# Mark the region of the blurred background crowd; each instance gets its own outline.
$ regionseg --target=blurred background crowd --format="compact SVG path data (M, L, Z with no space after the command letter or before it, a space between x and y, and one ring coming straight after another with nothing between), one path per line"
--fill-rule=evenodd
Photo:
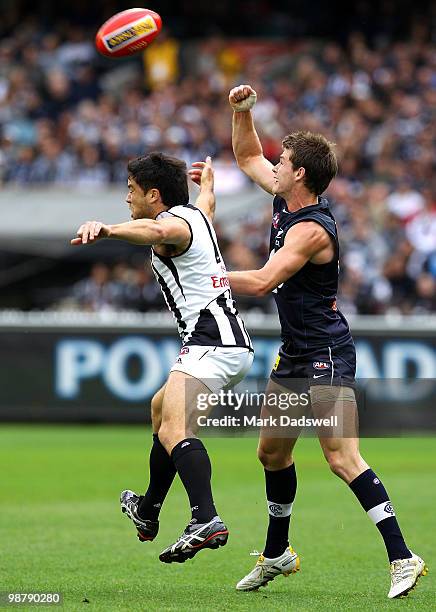
M234 195L253 188L234 163L231 145L231 114L227 100L228 90L238 83L249 82L259 93L253 116L267 156L274 164L281 151L281 139L298 128L321 132L336 143L341 172L326 191L339 226L342 254L339 306L346 314L424 313L436 310L436 181L434 172L436 156L436 75L435 16L430 3L422 14L399 12L404 3L382 1L378 8L378 20L368 13L371 2L356 3L355 12L336 36L333 19L321 11L312 23L287 13L284 2L239 2L247 21L243 31L235 25L235 9L224 1L206 38L198 30L204 16L202 12L194 25L188 12L199 3L189 1L183 17L172 8L173 22L143 55L124 61L110 61L96 55L92 38L100 22L122 6L117 2L103 3L102 13L81 11L80 1L73 18L22 19L23 2L10 3L0 42L0 179L4 188L85 190L97 193L126 181L126 160L157 149L182 158L189 164L211 154L216 170L218 206L220 194ZM81 266L58 286L25 302L25 308L69 308L96 311L104 309L152 310L163 306L159 291L142 256L137 251L113 262L110 256ZM262 266L268 257L271 198L265 197L264 204L246 212L235 224L216 225L228 269L247 269ZM271 299L238 300L242 308L273 312ZM164 3L149 5L164 14ZM261 33L254 25L260 21L265 25ZM308 10L297 3L302 14Z

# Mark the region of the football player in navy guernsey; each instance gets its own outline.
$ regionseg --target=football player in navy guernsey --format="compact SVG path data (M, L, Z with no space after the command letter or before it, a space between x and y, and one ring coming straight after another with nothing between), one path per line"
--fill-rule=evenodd
M229 273L231 286L235 294L259 296L274 292L281 326L282 345L271 375L268 389L272 392L291 387L292 380L303 379L310 389L312 410L334 412L336 404L342 407L344 422L357 423L357 410L353 386L355 375L355 349L346 319L336 307L336 296L338 281L339 246L336 224L327 201L322 195L337 172L337 161L332 145L320 134L297 132L286 136L282 142L283 149L277 164L273 166L264 156L250 110L256 102L256 93L249 85L242 85L230 90L229 101L234 111L232 137L234 153L239 167L256 183L274 197L269 260L262 269ZM381 481L360 455L357 432L353 436L319 434L320 445L331 470L347 484L379 531L385 543L390 564L391 586L388 597L392 598L406 595L427 570L422 559L410 551L404 540L389 496ZM254 569L239 582L236 588L243 591L254 590L281 574L287 575L299 570L299 558L289 544L289 525L297 484L293 452L298 437L273 437L261 429L257 454L264 468L269 522L265 547Z
M70 242L74 245L91 244L103 238L123 240L135 244L152 246L152 267L168 306L175 318L182 343L179 357L171 369L167 382L153 397L151 404L153 439L149 462L150 476L148 489L143 496L126 489L121 495L121 509L134 522L140 542L152 541L158 534L160 510L177 472L186 490L191 507L192 519L180 537L160 554L160 560L166 563L183 562L204 548L215 549L226 544L229 532L215 509L211 488L211 464L203 443L195 435L196 402L199 394L207 394L235 384L245 376L253 361L252 344L232 298L226 270L212 224L215 206L211 160L195 163L191 175L193 181L200 184L200 193L194 206L189 205L189 197L186 166L183 161L156 152L128 162L128 203L133 221L109 226L97 221L86 222L77 230L77 237Z

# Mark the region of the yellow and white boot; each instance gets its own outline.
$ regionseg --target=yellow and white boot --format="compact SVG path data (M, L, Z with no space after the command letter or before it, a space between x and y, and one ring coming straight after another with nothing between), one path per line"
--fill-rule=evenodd
M256 590L260 587L265 585L279 575L288 576L300 570L300 560L296 552L289 545L279 557L271 559L265 557L261 553L254 569L237 583L236 589L242 591L251 591ZM258 555L259 553L253 551L252 555Z
M391 580L391 587L388 594L388 598L404 597L416 586L418 579L428 573L428 569L422 559L413 553L411 558L396 560L390 564Z

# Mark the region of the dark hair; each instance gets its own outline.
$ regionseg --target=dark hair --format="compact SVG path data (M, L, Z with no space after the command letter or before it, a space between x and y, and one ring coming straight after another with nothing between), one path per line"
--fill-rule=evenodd
M187 170L186 163L182 160L157 152L153 152L149 154L129 161L127 166L129 174L142 189L144 193L153 188L158 189L163 202L168 208L177 205L186 205L189 201L189 195L187 179Z
M322 134L305 131L298 131L290 134L283 139L282 143L283 147L290 150L290 159L295 169L301 167L305 168L304 184L309 191L316 195L322 194L326 189L331 181L336 175L338 171L338 162L333 148L335 144L327 140Z

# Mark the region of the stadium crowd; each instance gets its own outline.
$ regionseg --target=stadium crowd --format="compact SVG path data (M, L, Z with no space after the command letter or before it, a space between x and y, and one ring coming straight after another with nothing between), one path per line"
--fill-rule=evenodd
M426 26L418 22L405 43L382 40L369 46L362 34L350 33L346 45L307 39L291 44L276 42L258 44L228 40L218 35L184 45L165 33L142 56L119 64L97 57L89 33L83 28L67 25L45 32L29 22L16 36L3 38L0 44L0 178L4 186L20 188L56 186L102 191L110 184L125 183L127 159L158 149L192 162L212 155L218 172L217 192L235 193L250 186L232 160L230 114L226 96L231 86L246 81L259 92L254 114L266 156L274 162L280 154L282 136L296 129L320 131L337 144L340 172L327 191L338 221L342 247L342 272L339 305L347 313L377 314L386 312L421 313L435 310L436 259L435 161L436 157L436 53ZM102 307L152 309L161 304L148 270L122 263L111 268L100 263L73 289L67 304L94 310ZM253 211L242 220L237 236L218 226L218 233L229 269L260 267L268 256L267 239L270 221L270 199L266 197L264 209ZM242 302L244 307L271 310L271 300Z

